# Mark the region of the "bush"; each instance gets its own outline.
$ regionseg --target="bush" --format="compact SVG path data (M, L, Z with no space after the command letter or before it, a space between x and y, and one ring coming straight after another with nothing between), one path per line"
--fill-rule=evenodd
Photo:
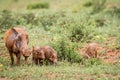
M88 42L92 40L92 39L96 33L95 32L95 26L91 23L87 22L89 23L86 23L81 25L77 23L76 25L74 22L74 25L70 27L70 31L68 32L71 32L69 36L69 38L71 41L72 42L80 42L78 41L84 42Z
M94 4L90 1L88 2L87 2L84 4L82 4L86 7L89 7L93 5Z
M0 19L0 31L3 32L7 29L13 27L17 26L18 25L24 25L28 24L37 25L41 22L40 21L39 17L36 17L35 13L18 13L20 14L12 12L8 10L3 10L2 12L1 10Z
M73 42L77 41L75 42L77 42L81 40L84 36L84 34L81 26L80 25L76 25L78 26L72 28L72 31L70 36L70 40Z
M105 7L106 0L94 0L92 4L93 4L93 9L92 14L97 13L103 10Z
M17 26L18 25L24 25L29 24L36 25L40 22L39 21L38 19L40 18L36 18L35 15L36 14L31 13L19 14L12 12L8 10L3 10L0 15L1 16L0 19L0 31L3 32L7 29L13 27Z
M72 63L75 62L79 62L77 63L82 62L83 58L74 50L77 48L77 45L70 43L69 44L66 40L62 39L62 40L54 42L52 41L51 45L57 52L58 58L60 61L64 61L65 60Z
M36 17L34 13L28 13L26 14L22 14L22 16L25 21L23 21L27 24L38 25L40 23L39 18L40 17Z
M13 0L14 2L18 2L20 0Z
M45 2L43 3L39 3L29 4L27 7L27 9L40 9L45 8L45 9L49 8L49 3Z
M32 23L33 23L35 16L33 13L26 13L28 14L24 14L23 17L26 21L27 24Z
M105 23L106 20L101 18L95 20L97 24L98 27L102 27Z
M114 13L119 19L120 17L120 7L114 7Z
M113 15L119 18L120 18L120 13L119 15L120 11L120 7L113 6L111 9L108 9L107 13L111 14L112 17Z
M45 30L48 30L50 26L57 24L57 23L59 19L60 18L61 18L65 17L64 13L59 12L61 13L56 13L44 15L40 17L40 21L43 26Z
M0 31L3 32L7 29L11 27L15 27L13 26L17 25L17 21L15 17L16 16L13 16L11 11L7 10L3 10L1 13L0 22Z

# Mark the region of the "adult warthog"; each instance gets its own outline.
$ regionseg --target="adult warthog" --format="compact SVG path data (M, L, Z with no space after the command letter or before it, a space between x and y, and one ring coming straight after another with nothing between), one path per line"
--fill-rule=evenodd
M31 52L29 51L28 46L29 40L28 35L25 31L25 29L21 28L13 28L9 29L8 31L6 31L4 39L6 48L8 49L10 55L11 61L11 65L15 64L14 63L14 59L13 54L15 54L17 59L17 64L18 66L20 64L20 60L21 54L25 57L25 61L27 61L27 59L30 55Z

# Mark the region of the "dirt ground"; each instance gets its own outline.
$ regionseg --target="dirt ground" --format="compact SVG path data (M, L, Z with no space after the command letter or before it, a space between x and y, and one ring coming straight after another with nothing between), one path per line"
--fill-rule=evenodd
M102 56L101 57L102 60L106 63L111 63L120 62L120 50L113 51L108 49L106 53Z

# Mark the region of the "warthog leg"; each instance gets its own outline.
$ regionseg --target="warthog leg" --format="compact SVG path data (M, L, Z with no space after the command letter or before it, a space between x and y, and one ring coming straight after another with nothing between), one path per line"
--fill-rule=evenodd
M17 65L20 65L20 57L21 57L20 53L17 53L16 55L17 61Z
M10 50L9 52L11 60L11 65L15 64L14 63L14 59L13 54Z

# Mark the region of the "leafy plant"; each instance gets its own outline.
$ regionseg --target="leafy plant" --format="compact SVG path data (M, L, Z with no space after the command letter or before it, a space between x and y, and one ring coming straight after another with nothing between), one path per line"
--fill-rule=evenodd
M26 24L38 25L39 21L39 17L37 17L36 18L35 13L29 13L25 14L22 14L22 18L23 17L25 21L23 21L27 23Z
M110 14L112 17L114 15L115 16L119 18L120 18L120 13L119 15L120 11L120 7L115 5L112 6L106 10L106 13Z
M56 22L57 24L57 20L59 17L59 15L53 14L46 14L48 15L44 15L40 17L40 21L43 26L45 30L49 30L49 27L55 24Z
M7 29L11 27L15 27L13 26L17 25L17 21L15 17L13 16L11 11L7 10L3 10L1 13L0 22L0 28L1 30L0 31L2 32L6 31L4 30Z
M27 7L27 9L40 9L45 8L45 9L49 8L50 4L49 6L49 3L45 2L41 3L39 3L29 4Z
M93 7L92 5L93 9L92 14L97 13L103 10L105 7L106 0L94 0L93 3Z
M105 23L105 19L99 18L101 19L96 19L97 26L98 26L102 27Z
M65 60L72 63L73 62L79 62L77 63L82 62L82 56L79 55L75 50L77 46L78 45L68 43L66 40L62 39L63 40L57 41L51 44L51 45L57 52L58 58L61 62L61 60L64 61Z
M77 26L72 28L72 31L70 36L70 40L73 42L76 42L74 41L78 42L78 41L82 40L82 39L84 36L83 29L82 31L82 26L78 25Z
M85 4L82 4L86 7L89 7L93 5L93 2L91 1L86 2Z
M95 33L95 27L90 21L90 24L88 20L88 23L84 24L77 24L79 23L72 25L74 26L70 27L70 32L71 32L69 36L69 39L73 42L79 42L79 41L83 42L87 42L91 40L92 40L93 36L97 33Z

